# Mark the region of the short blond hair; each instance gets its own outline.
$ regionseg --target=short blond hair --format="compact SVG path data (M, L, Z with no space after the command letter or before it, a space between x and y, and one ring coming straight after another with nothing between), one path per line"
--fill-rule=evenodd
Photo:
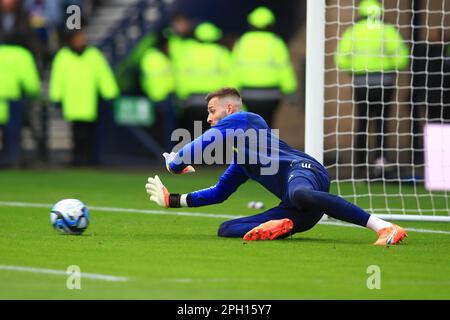
M238 90L234 88L230 87L225 87L210 93L206 96L205 100L209 103L210 100L216 97L222 98L223 97L230 96L240 99L238 100L242 100L242 98Z

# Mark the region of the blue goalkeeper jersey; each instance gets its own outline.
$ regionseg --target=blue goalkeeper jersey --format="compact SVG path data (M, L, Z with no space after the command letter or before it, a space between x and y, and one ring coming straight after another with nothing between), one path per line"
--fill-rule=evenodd
M287 192L288 188L288 172L293 161L300 161L306 170L314 170L321 174L328 176L326 169L316 160L305 153L291 147L276 136L261 116L250 112L237 112L224 118L198 138L183 147L169 164L171 170L177 173L181 172L186 166L191 164L206 163L210 164L213 159L217 163L223 163L220 158L227 158L230 165L220 178L217 184L212 187L190 193L187 198L188 206L195 207L224 202L241 185L249 179L255 180L280 199L284 201L288 198ZM215 148L215 153L211 152Z

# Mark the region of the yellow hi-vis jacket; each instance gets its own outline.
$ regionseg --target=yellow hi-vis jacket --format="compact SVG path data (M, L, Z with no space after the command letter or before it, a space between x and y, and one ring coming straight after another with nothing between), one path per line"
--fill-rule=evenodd
M6 124L9 120L9 108L8 101L15 100L20 100L24 94L31 97L35 97L40 94L41 86L38 72L34 58L31 52L21 46L9 45L0 45L0 124Z
M146 93L149 99L154 102L161 102L168 98L169 95L175 91L175 81L171 63L168 57L161 51L155 48L148 49L141 60L141 84L142 88Z
M218 44L214 43L199 42L194 40L185 46L185 51L182 60L179 61L175 67L176 91L177 97L182 100L186 99L193 94L205 94L219 89L223 87L232 86L231 73L231 61L230 52L224 47Z
M235 45L232 54L233 62L234 82L238 88L246 87L257 88L278 88L282 93L289 94L295 92L297 88L297 80L295 72L290 59L288 48L282 39L273 33L265 31L252 31L244 33Z
M347 29L342 36L335 54L335 62L339 69L357 74L388 72L403 70L408 66L410 51L397 29L392 25L384 23L378 20L369 19L365 19L358 22L353 26Z
M82 54L78 54L65 46L55 56L52 67L49 93L51 102L61 102L63 107L63 116L66 121L78 121L93 122L97 120L98 112L98 94L107 100L116 98L119 94L119 89L112 71L107 61L102 54L97 48L91 47L86 48Z

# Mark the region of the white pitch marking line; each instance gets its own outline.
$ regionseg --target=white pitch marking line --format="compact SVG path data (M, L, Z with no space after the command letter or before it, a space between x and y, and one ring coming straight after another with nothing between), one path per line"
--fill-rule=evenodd
M14 266L8 265L0 265L0 270L16 271L23 272L39 273L55 275L68 276L68 274L64 271L52 269L37 268L31 267ZM128 281L128 278L124 277L119 277L107 275L85 273L81 272L80 276L83 278L99 280L108 281L119 282Z
M103 207L89 206L89 210L92 211L130 213L137 213L153 215L167 215L182 216L193 217L216 218L234 219L244 217L242 216L231 215L225 214L204 213L194 212L184 212L168 210L153 210L143 209L121 208ZM26 203L20 202L8 202L0 201L0 207L19 207L42 208L50 208L54 205L50 204ZM444 234L450 234L450 231L410 228L404 228L408 231L421 233ZM319 224L349 227L361 227L359 226L341 222L327 221L321 220Z
M222 214L205 213L187 212L183 212L173 211L140 209L120 208L104 207L88 206L90 211L112 212L129 213L137 213L157 215L167 215L186 216L195 217L218 218L229 218L231 219L243 217L241 216ZM6 202L0 201L0 206L9 207L18 207L41 208L47 208L49 209L54 205L50 204L26 203L20 202Z

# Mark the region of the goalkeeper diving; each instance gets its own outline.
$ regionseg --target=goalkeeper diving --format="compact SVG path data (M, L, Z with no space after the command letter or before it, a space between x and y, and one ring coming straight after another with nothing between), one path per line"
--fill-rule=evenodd
M280 239L299 232L307 231L316 225L326 213L330 217L368 228L378 233L378 238L374 245L395 245L407 236L405 229L370 214L357 206L338 196L329 193L330 179L326 169L317 160L305 153L291 147L276 136L260 115L242 110L242 99L239 92L233 88L224 88L209 94L206 98L208 111L207 122L212 126L205 133L181 148L179 152L165 153L166 166L169 172L176 174L194 173L193 162L216 145L222 144L233 149L230 164L215 186L186 194L170 193L157 175L149 178L146 187L150 200L165 208L196 207L222 203L244 183L250 179L255 180L280 199L279 205L259 214L227 221L221 224L218 230L218 237L240 237L247 241ZM256 133L257 139L238 139L243 136L249 137Z

